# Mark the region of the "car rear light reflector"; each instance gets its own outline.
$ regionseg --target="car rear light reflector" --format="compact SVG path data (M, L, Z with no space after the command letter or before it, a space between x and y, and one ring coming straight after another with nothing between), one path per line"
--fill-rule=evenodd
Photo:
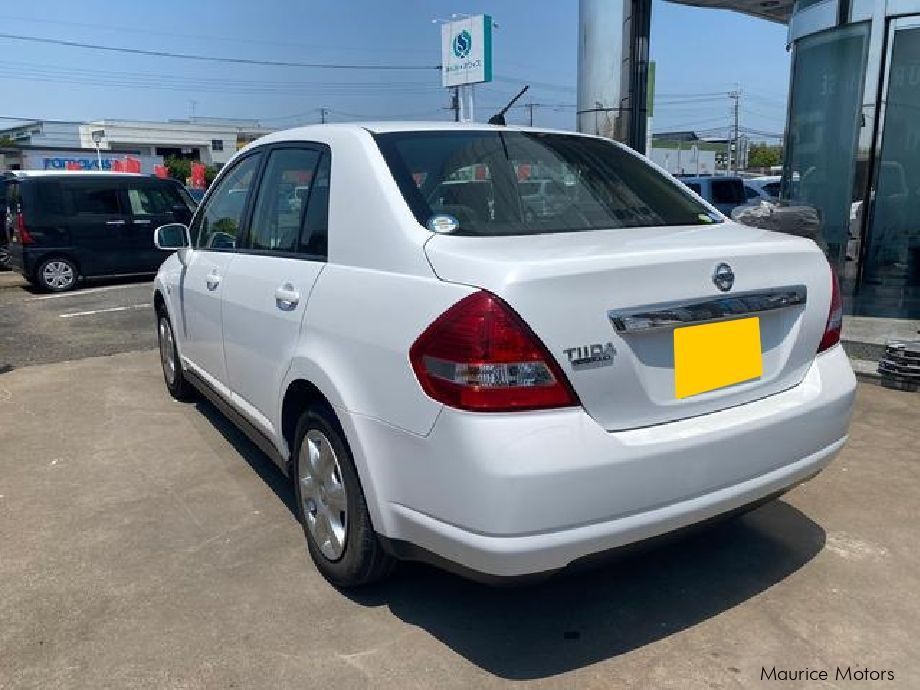
M16 223L15 227L18 238L21 245L29 245L34 244L34 240L31 235L27 230L25 226L24 215L20 212L16 214Z
M558 365L537 337L516 313L498 297L485 291L479 291L459 301L432 323L415 342L410 350L410 362L425 392L435 400L459 409L487 412L543 409L576 405L578 400Z
M842 303L838 278L832 266L831 269L832 296L827 320L825 330L819 345L817 352L820 353L836 345L840 340L842 325Z

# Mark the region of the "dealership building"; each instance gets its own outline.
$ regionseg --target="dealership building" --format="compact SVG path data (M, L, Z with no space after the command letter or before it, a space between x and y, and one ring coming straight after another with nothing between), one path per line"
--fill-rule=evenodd
M100 120L88 122L31 121L0 129L0 137L11 139L17 150L4 152L2 162L4 169L66 169L68 163L75 163L85 169L97 169L101 160L103 169L110 169L115 161L122 160L127 156L140 160L143 172L152 174L154 166L171 157L199 161L207 165L223 165L240 148L273 130L263 127L258 121L214 118L192 118L188 120L170 120L163 122L119 120Z
M787 25L792 67L787 118L782 198L791 203L811 205L820 211L828 256L842 281L846 311L852 315L920 319L920 0L671 0L679 4L733 10ZM644 151L646 138L650 0L581 0L579 24L579 129L591 132L600 110L612 136Z

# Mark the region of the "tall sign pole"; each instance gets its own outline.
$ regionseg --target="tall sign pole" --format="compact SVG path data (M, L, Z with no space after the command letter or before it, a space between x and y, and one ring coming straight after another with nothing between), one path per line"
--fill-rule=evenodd
M473 121L475 117L474 84L492 81L492 32L494 24L490 15L479 15L468 17L461 17L441 24L442 84L445 88L456 87L460 121Z

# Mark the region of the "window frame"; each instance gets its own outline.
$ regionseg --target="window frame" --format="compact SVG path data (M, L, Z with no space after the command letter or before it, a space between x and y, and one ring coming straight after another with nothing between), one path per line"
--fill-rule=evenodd
M260 147L252 150L234 160L231 164L224 167L208 188L204 196L198 205L189 223L189 233L192 238L194 251L205 251L225 253L237 253L241 251L242 239L248 237L248 225L254 196L251 190L258 187L267 157L262 155L267 147ZM200 227L196 233L195 227L208 206L220 184L241 165L256 156L262 156L257 164L254 176L255 183L249 187L240 221L240 229L237 244L234 248L226 248L204 247L199 246L200 234Z
M326 255L312 254L298 251L286 252L270 249L254 249L250 247L252 231L252 220L258 198L261 191L268 163L273 152L286 149L297 149L319 153L314 169L315 176L326 157L329 156L330 178L330 191L332 172L332 153L330 145L311 141L291 141L264 145L258 148L264 155L259 167L257 184L255 186L255 193L250 195L244 216L244 230L241 234L237 252L254 255L297 259L324 263L328 263L328 249ZM301 213L300 224L300 232L302 233L308 207L312 199L314 186L311 182L310 190ZM327 218L327 244L330 225ZM202 199L203 206L206 199Z

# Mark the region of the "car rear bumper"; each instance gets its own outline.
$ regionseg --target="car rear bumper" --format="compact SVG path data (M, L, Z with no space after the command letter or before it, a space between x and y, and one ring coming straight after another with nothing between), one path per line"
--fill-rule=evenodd
M825 467L845 443L855 390L855 376L840 346L818 356L803 381L796 387L761 400L695 418L622 432L607 432L581 409L500 415L466 413L445 408L428 435L418 437L372 419L345 414L343 421L366 485L368 502L377 530L390 540L406 542L471 570L493 576L517 576L559 569L579 558L649 538L714 517L781 492L810 477Z

